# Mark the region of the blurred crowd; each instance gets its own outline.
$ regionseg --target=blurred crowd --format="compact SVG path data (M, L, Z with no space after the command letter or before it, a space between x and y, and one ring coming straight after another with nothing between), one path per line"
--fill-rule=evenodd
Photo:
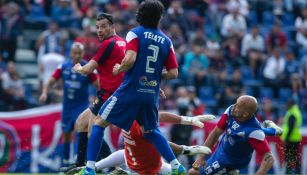
M166 8L161 25L162 30L170 37L173 42L180 69L180 79L166 82L161 85L167 96L167 100L161 100L160 110L176 110L184 115L195 115L205 113L221 114L226 106L232 104L239 95L246 94L255 96L261 104L259 110L258 116L260 120L269 119L279 123L286 110L285 105L288 97L293 97L302 109L305 122L307 117L307 0L274 0L270 1L262 0L162 0ZM19 70L15 68L16 61L16 52L20 45L20 38L25 38L26 31L43 31L34 36L32 41L28 43L28 48L35 52L36 63L39 68L38 79L40 87L46 83L51 74L59 64L69 57L69 51L71 44L75 41L83 43L85 47L85 59L89 60L94 54L99 44L96 34L95 18L97 13L102 11L113 14L116 20L115 24L118 35L125 37L127 31L136 25L135 16L139 1L134 0L0 0L0 75L1 79L0 98L0 111L9 111L18 110L40 105L37 96L40 92L36 92L25 84ZM61 102L61 84L52 93L49 103Z

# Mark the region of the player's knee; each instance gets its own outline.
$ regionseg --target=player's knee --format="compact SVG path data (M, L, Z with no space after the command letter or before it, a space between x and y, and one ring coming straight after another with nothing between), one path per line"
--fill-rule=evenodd
M94 125L96 125L106 128L110 123L105 120L100 116L96 116L94 119Z
M154 136L160 133L160 132L157 128L156 129L150 130L142 130L143 133L145 138L148 139L152 139L150 138L156 137Z
M76 122L76 128L78 132L87 132L88 128L89 121L90 115L89 111L90 112L87 108L87 110L80 114Z

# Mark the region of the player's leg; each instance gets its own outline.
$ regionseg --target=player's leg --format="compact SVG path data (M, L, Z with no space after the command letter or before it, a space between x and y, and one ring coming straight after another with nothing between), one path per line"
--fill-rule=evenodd
M112 154L105 158L101 160L96 163L95 164L96 170L100 170L105 168L116 167L121 165L125 163L125 154L123 149L112 153Z
M160 131L158 127L158 110L156 105L149 105L147 106L143 106L142 108L137 115L137 120L140 125L143 129L144 137L154 144L156 149L157 149L160 154L166 161L170 163L172 170L171 175L180 174L186 174L186 171L184 167L179 163L167 141Z
M159 175L168 175L171 171L171 165L166 162L163 160L162 163L161 170L160 168Z
M89 119L92 118L92 113L90 109L89 108L85 110L79 115L79 116L76 123L76 129L78 133L78 141L76 166L83 166L85 165L86 157L86 153L88 138L88 131Z
M62 128L64 137L63 150L63 166L67 166L69 164L70 146L72 139L72 135L74 127L74 120L72 115L67 115L67 113L63 112L62 119Z

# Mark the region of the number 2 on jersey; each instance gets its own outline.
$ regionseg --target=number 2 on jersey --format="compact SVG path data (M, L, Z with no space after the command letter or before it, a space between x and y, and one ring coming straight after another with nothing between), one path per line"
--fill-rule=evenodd
M153 51L153 55L151 55L147 56L146 68L146 72L149 73L153 73L155 72L155 68L150 67L150 62L156 62L157 60L159 49L159 47L154 45L149 45L148 49Z

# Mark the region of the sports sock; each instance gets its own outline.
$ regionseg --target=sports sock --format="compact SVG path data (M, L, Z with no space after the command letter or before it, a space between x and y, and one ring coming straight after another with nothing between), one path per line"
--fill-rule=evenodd
M64 142L63 149L63 156L64 164L67 164L69 159L70 149L70 142Z
M153 130L151 131L153 132L145 133L144 132L144 137L150 141L152 143L153 143L160 154L167 162L171 163L171 162L176 160L178 162L178 167L180 164L177 160L166 139L163 137L159 129L157 128ZM179 167L175 168L175 166L177 166L174 162L171 169L176 169Z
M107 168L120 166L120 165L125 163L125 155L124 150L118 150L107 157L99 161L95 164L96 169L99 169L100 170L104 168Z
M88 145L90 145L90 149L87 149L87 168L94 169L95 167L95 163L97 159L98 153L100 150L103 141L104 129L106 129L97 125L95 125L92 127L92 131L88 141ZM94 165L91 163L94 162Z
M275 136L276 134L276 129L272 128L262 128L263 132L264 130L265 135L270 136Z
M111 150L110 150L109 146L105 140L104 139L101 147L101 148L99 152L98 157L96 161L98 161L109 156L111 154Z
M87 137L88 132L81 132L79 133L78 134L78 145L76 165L79 166L83 166L85 165L86 157L86 153L88 141L88 135Z

